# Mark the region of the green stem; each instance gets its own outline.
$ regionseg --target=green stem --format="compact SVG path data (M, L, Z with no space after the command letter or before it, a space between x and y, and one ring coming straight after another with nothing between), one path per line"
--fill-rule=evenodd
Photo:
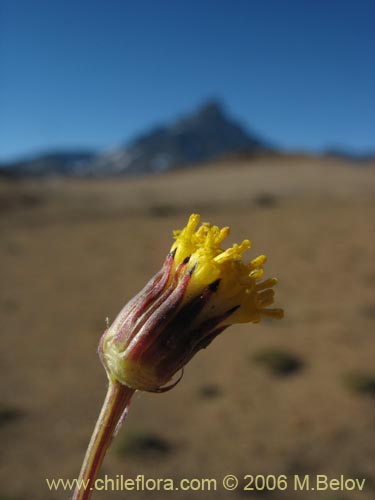
M106 453L110 445L117 427L131 400L134 390L115 381L110 381L104 403L95 427L84 459L76 488L73 495L72 500L90 500L95 487L95 480Z

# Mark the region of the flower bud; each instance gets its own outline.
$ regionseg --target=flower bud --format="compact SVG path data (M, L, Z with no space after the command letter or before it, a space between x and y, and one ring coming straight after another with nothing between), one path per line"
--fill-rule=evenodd
M161 391L163 386L201 349L207 347L216 336L233 323L259 322L263 316L280 318L284 315L281 309L267 308L273 303L274 293L272 288L278 281L274 278L261 281L266 256L259 256L246 265L242 260L242 255L251 245L248 239L225 250L220 245L230 232L228 226L221 229L204 222L198 229L199 215L192 214L184 230L174 232L175 242L165 260L163 267L148 283L141 292L126 305L109 328L103 334L99 347L99 353L109 377L133 389L149 391Z

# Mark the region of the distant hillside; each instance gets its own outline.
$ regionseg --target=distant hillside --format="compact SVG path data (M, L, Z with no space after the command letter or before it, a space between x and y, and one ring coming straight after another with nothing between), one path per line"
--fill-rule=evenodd
M241 152L256 152L272 149L263 139L254 134L247 131L238 123L227 115L220 103L211 100L189 116L184 117L169 125L158 127L133 140L130 144L99 154L88 152L58 152L46 154L14 163L2 166L3 174L18 176L49 176L53 175L66 176L90 176L141 175L194 165L226 155Z
M31 176L36 177L40 176L53 175L68 176L79 172L82 166L91 162L96 157L94 153L86 151L77 151L63 152L55 151L18 161L10 164L0 165L0 174L12 176Z

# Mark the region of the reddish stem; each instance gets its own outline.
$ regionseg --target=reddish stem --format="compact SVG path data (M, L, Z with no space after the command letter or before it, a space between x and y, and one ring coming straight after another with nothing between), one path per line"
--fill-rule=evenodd
M130 402L134 390L116 381L110 381L104 403L92 435L82 466L75 491L71 500L90 500L92 494L95 489L95 482L98 472L115 433L116 429Z

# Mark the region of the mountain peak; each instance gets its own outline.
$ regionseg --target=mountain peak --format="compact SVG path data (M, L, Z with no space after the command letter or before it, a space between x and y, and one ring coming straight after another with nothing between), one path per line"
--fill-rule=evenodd
M224 117L225 113L224 108L220 101L216 100L209 100L198 108L197 113L196 111L197 116L199 116L203 118L213 118Z
M23 162L18 167L19 175L34 175L36 165L38 172L42 171L47 175L81 175L106 176L122 174L142 175L180 167L184 167L212 160L221 156L246 151L257 151L268 148L266 143L258 137L247 132L244 127L226 113L223 106L219 100L211 99L201 105L198 109L168 125L155 128L139 136L128 145L84 159L72 156L70 162L69 153L52 161L49 168L42 156L30 162Z
M250 135L240 124L227 115L219 100L209 100L196 110L174 122L168 126L155 128L129 144L124 153L124 161L121 168L117 155L117 166L124 172L134 174L152 172L191 165L208 161L223 155L244 151L266 149L266 143L254 135Z

